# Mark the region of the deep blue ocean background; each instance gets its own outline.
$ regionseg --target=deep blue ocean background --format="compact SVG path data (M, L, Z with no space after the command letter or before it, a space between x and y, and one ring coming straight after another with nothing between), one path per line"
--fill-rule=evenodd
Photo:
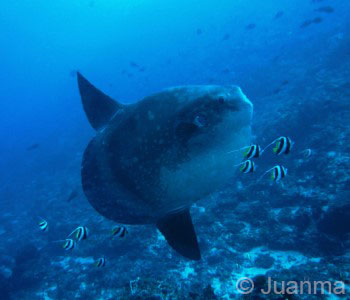
M268 276L280 280L341 280L348 286L350 278L349 241L350 221L350 0L220 0L216 1L66 0L13 0L0 3L0 232L0 299L281 299L282 295L264 296L256 292L248 298L237 293L234 282L243 275L253 278L256 285L264 285ZM253 132L255 141L265 145L281 135L290 136L295 143L293 154L281 159L290 172L282 185L273 185L268 180L252 185L255 178L240 174L221 191L197 203L192 212L202 251L202 262L191 262L176 254L152 225L130 227L126 239L111 239L108 232L115 224L97 214L89 204L81 189L80 170L83 151L94 133L83 111L76 81L76 74L78 70L102 91L123 103L133 103L148 95L172 86L196 84L239 85L254 105ZM63 239L78 225L86 225L91 231L90 238L69 254L53 241ZM307 296L287 295L288 299L350 299L349 288L345 297L314 295ZM275 157L268 155L259 165L259 174L275 163ZM102 270L93 266L94 259L106 256L107 264ZM49 231L44 233L39 230L40 216L49 222ZM313 150L309 158L302 154L305 149Z

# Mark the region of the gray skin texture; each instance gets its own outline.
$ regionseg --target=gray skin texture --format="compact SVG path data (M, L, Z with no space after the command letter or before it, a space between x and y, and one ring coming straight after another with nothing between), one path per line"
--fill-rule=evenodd
M102 215L117 222L125 224L155 224L160 218L188 208L195 202L217 190L229 180L233 180L236 172L234 165L239 164L242 160L242 154L238 152L229 154L227 152L249 145L251 137L251 123L253 107L251 103L237 86L187 86L172 88L145 98L135 104L119 106L120 108L103 127L99 129L85 151L82 166L82 180L84 191L91 205Z

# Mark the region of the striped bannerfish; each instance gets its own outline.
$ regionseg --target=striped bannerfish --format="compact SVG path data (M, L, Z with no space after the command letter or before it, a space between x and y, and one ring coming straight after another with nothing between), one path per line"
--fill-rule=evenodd
M48 230L48 222L44 220L43 220L39 222L39 226L40 230L44 232Z
M83 240L87 239L89 232L87 227L83 226L80 226L76 228L69 236L70 236L75 233L75 237L79 243L82 239Z
M274 148L273 147L273 152L277 155L283 154L287 154L286 155L290 153L292 146L292 142L290 138L288 137L281 137L276 140L276 144Z
M240 169L241 172L244 173L253 173L255 170L255 163L251 160L247 160L237 165L235 165L235 167L237 166L241 166Z
M73 250L75 247L75 241L72 239L66 239L63 245L63 248L68 251L69 250Z
M272 173L271 178L276 182L277 182L282 179L287 175L287 169L284 167L280 165L278 165L272 168Z
M101 268L99 267L104 267L106 263L106 259L103 257L98 259L97 259L95 263L96 267Z
M112 237L117 236L121 238L125 237L125 236L128 232L126 228L127 227L121 226L117 226L112 229Z
M276 155L286 154L285 155L289 154L294 143L292 141L289 137L283 136L276 139L266 146L262 151L263 152L269 147L274 144L275 144L275 148L274 146L273 151Z
M235 150L228 152L228 154L240 151L244 150L243 151L243 156L247 159L255 158L259 158L263 151L262 151L260 146L256 144L255 144L248 146Z
M276 165L268 170L260 177L258 181L260 181L267 173L271 172L271 179L276 182L277 182L285 178L287 174L287 170L288 171L285 167L280 165Z
M252 158L259 158L262 152L260 146L256 144L249 146L244 153L244 157L248 159L248 160Z

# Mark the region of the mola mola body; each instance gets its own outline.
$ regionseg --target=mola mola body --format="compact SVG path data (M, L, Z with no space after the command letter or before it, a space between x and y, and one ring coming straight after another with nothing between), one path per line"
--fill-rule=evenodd
M251 122L253 106L238 86L186 86L171 88L145 98L133 104L125 105L113 100L96 88L78 72L78 84L84 109L91 126L96 130L96 135L90 142L84 154L81 171L83 190L92 206L102 215L117 222L125 224L155 224L171 246L179 253L187 258L197 260L201 257L196 235L189 210L193 203L217 190L230 179L234 178L234 166L240 162L241 158L240 154L227 155L228 151L249 145L251 137Z

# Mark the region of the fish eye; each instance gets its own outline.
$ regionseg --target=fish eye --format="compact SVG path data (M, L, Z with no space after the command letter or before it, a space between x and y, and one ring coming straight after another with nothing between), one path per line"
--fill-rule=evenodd
M197 115L195 118L193 123L198 127L201 128L205 126L206 124L206 118L202 115Z
M225 98L223 96L219 96L218 98L218 102L221 104L223 104L225 102Z

